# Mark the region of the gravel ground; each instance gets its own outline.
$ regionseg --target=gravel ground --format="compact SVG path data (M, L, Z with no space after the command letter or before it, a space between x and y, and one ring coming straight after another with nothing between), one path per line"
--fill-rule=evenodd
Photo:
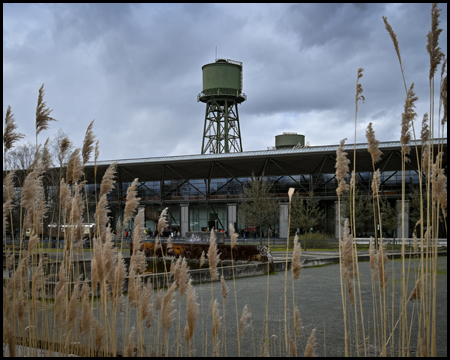
M301 327L298 343L298 353L303 354L307 342L313 328L316 328L316 354L320 356L344 356L344 327L338 264L320 267L303 269L299 279L295 281L295 302L300 311ZM259 276L235 280L239 318L246 304L252 315L252 326L246 330L241 339L241 356L257 356L261 354L265 337L265 319L267 292L267 276ZM284 272L269 276L269 318L270 356L285 356L284 345L284 299L285 279ZM201 315L198 319L192 347L192 356L212 356L211 284L194 285L198 296L198 302L202 304ZM438 281L436 330L437 356L447 356L447 257L439 257L438 264L439 274ZM225 302L225 319L221 319L226 329L225 335L222 326L219 336L219 351L221 355L238 356L235 303L233 280L225 282L230 289ZM368 262L359 262L361 293L367 342L367 356L375 356L375 349L373 337L373 318L372 293L370 267ZM392 314L392 285L394 285L394 321L398 319L401 288L402 264L401 260L389 261L389 276L387 297L388 301L387 308L390 322ZM417 307L411 301L407 306L409 322L414 312L414 322L411 332L410 354L415 357L417 344ZM292 273L288 270L288 312L287 316L291 329L293 325L292 280ZM408 296L413 289L417 274L418 260L411 260L409 269ZM351 354L356 356L354 309L349 307L351 325ZM219 300L221 317L224 315L220 282L214 282L212 286L213 296ZM171 332L170 337L170 355L177 355L176 332ZM183 331L186 321L185 308L186 300L184 295L181 304L181 325ZM398 355L398 331L396 331L393 346L388 346L388 351ZM178 311L172 324L173 331L178 327ZM154 355L155 345L148 343L146 347ZM151 329L146 338L155 338ZM178 310L179 298L177 292L175 305ZM361 339L361 355L365 355ZM226 341L222 340L226 334ZM358 307L358 319L360 314Z
M344 327L338 264L320 267L303 268L299 279L295 281L295 302L300 311L301 325L300 335L297 341L299 355L303 355L305 347L312 330L316 328L315 352L319 356L344 356ZM201 305L191 349L191 356L212 356L212 337L211 304L212 293L218 300L222 324L219 334L219 354L225 356L238 356L234 287L232 279L225 282L230 290L225 302L225 317L220 282L195 285L197 300ZM267 290L267 275L239 279L235 280L239 318L246 304L252 315L252 326L246 330L241 339L241 356L257 356L262 354L265 335L265 321ZM285 356L284 305L285 279L284 271L269 276L269 315L268 319L269 337L269 350L271 356ZM447 256L440 256L438 260L436 319L436 330L437 356L447 357ZM360 262L359 267L367 349L367 356L379 355L379 348L374 346L372 293L371 276L369 262ZM401 292L402 264L401 259L388 262L389 277L386 296L388 300L387 309L390 325L392 317L392 289L394 285L394 322L399 316L399 300ZM186 295L183 296L180 310L178 291L174 298L177 311L174 316L169 336L169 356L186 355L184 336L181 349L176 342L179 312L181 315L181 330L183 335L186 322ZM144 332L147 355L153 356L161 351L162 339L157 337L157 324ZM411 301L407 306L409 322L414 317L414 322L411 331L410 355L415 357L417 345L417 306ZM287 314L291 335L293 325L292 272L288 271L287 300L288 310ZM418 271L419 261L406 259L406 263L409 267L408 282L408 296L413 289ZM351 335L351 355L357 355L355 338L354 311L349 305ZM394 338L388 346L388 354L398 355L398 328L394 334ZM118 321L118 349L122 348L122 336L128 337L129 329L124 332L123 322ZM364 348L362 344L362 330L360 326L360 354L364 357ZM135 323L136 315L133 307L129 316ZM98 300L94 300L96 311L100 308ZM360 310L358 305L358 318L360 318Z

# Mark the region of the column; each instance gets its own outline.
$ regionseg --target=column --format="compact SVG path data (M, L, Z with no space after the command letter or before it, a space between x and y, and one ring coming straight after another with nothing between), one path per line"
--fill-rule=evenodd
M338 201L334 201L335 215L335 239L339 239L339 232L341 235L341 239L343 236L344 231L344 227L343 225L345 220L344 215L344 207L341 201L341 216L339 220L339 210Z
M180 222L181 234L180 234L182 238L185 238L186 234L189 230L189 204L180 204Z
M279 237L287 239L288 235L289 205L288 203L280 203L280 208L279 229Z
M231 223L233 226L235 230L235 232L238 232L237 225L237 204L235 203L231 204L227 204L227 218L226 231L230 232L229 231L229 224Z

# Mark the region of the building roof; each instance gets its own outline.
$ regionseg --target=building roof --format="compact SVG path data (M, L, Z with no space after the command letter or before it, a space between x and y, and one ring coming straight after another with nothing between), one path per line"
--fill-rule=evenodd
M269 150L216 154L191 155L143 158L103 161L97 162L97 183L101 181L103 175L109 165L116 161L118 172L118 182L130 182L137 178L141 181L150 181L192 179L247 177L252 174L269 176L313 174L321 173L328 174L335 174L336 152L338 145L330 145L328 146L314 146L297 149ZM382 159L375 166L383 171L394 171L401 170L401 145L399 141L379 142L379 148L383 153ZM369 172L373 170L367 143L355 144L348 144L344 146L350 160L350 169L353 169L353 151L356 147L356 167L358 172ZM407 163L406 170L417 170L417 160L414 141L411 146L410 162ZM94 183L94 162L88 162L85 167L86 178L89 183ZM437 143L443 144L444 160L446 165L447 139L443 139L434 139L435 152L437 152ZM421 144L418 140L417 146L420 157Z

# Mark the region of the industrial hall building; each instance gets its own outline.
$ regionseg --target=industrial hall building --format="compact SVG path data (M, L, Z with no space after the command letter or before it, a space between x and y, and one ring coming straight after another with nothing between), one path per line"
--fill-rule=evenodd
M335 174L336 152L338 145L291 148L274 148L270 150L211 154L129 159L115 161L117 165L116 187L108 196L111 213L111 224L113 228L120 215L123 219L127 189L135 178L138 178L138 195L141 207L145 207L146 226L149 230L157 228L158 217L163 208L168 207L168 218L171 230L184 236L187 231L201 231L213 228L226 231L229 223L234 224L237 231L246 230L251 233L253 229L238 216L244 187L250 183L252 174L273 184L271 191L280 203L280 214L278 223L272 224L270 229L281 238L287 238L288 196L288 189L292 187L301 195L306 195L311 192L320 200L320 207L325 210L325 216L313 230L322 232L337 237L341 226L337 214L337 182ZM401 145L399 141L379 142L379 148L383 153L381 160L375 166L381 171L380 192L381 197L389 198L392 203L401 201L402 183ZM353 154L356 147L356 181L361 193L370 194L373 175L373 166L367 143L343 145L350 161L349 169L353 169ZM97 166L97 178L94 180L94 162L85 165L90 214L92 220L95 212L95 186L99 187L103 174L113 161L98 161ZM419 186L419 176L414 141L411 145L411 155L404 174L406 192L409 194L412 188ZM447 139L434 139L434 151L436 155L439 143L444 153L443 167L446 174L447 164ZM411 237L414 225L411 220L405 224L405 237ZM407 194L405 212L405 219L409 219L409 198ZM422 145L418 140L417 149L420 157ZM402 236L400 225L396 236ZM132 230L132 221L128 226ZM373 226L367 228L373 230Z

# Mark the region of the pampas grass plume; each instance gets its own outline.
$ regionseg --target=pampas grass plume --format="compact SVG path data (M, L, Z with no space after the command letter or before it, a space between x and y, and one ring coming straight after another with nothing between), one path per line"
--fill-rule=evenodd
M25 137L25 135L15 131L17 128L15 121L14 115L11 110L11 106L8 105L5 117L5 121L3 137L4 155L12 148L16 142Z
M137 198L137 183L138 179L136 177L128 188L127 190L126 203L124 213L124 219L123 223L126 225L136 210L139 204L140 198Z
M103 176L101 184L99 197L100 197L105 194L109 194L109 193L114 187L114 179L116 171L116 168L117 162L113 162L108 168Z
M246 304L243 309L241 317L239 323L239 328L238 335L240 339L247 328L251 326L251 322L248 320L251 318L251 314L248 310L248 308Z
M410 301L416 299L420 299L421 295L422 277L420 277L416 282L415 286L408 299L408 301Z
M166 335L169 330L170 326L173 316L176 311L177 310L173 309L175 300L173 299L172 298L173 293L176 289L177 286L176 283L173 283L167 292L163 299L161 308L162 314L163 328Z
M213 308L212 307L213 319L213 326L212 333L213 339L217 339L218 331L219 333L222 318L220 315L219 309L219 305L217 299L214 299Z
M313 329L310 336L307 344L306 347L304 355L306 357L315 357L315 333L316 329Z
M221 287L223 299L225 300L227 295L229 291L229 289L226 284L223 275L221 277Z
M163 230L169 225L167 221L167 217L168 207L166 207L161 213L158 222L158 234L161 236Z
M185 340L189 349L190 347L190 342L194 333L196 320L197 320L198 314L199 305L196 301L196 293L194 288L192 285L192 280L189 280L187 287L187 322L185 328Z
M85 137L83 143L82 151L83 165L87 163L88 162L90 157L93 150L93 144L95 140L95 136L92 130L94 122L94 120L92 120L92 121L89 125L86 131Z
M46 108L46 103L43 99L45 94L44 85L43 83L39 90L38 100L36 110L36 136L43 130L49 129L48 128L48 122L51 121L56 121L55 119L50 116L50 113L54 110L52 110L47 107Z
M217 266L219 261L219 256L217 252L217 247L214 229L211 230L210 240L210 244L208 252L209 267L210 271L211 281L214 281L218 276Z
M239 235L235 232L234 226L230 223L229 226L231 248L232 250L237 244L237 240Z
M375 138L375 133L372 127L372 122L370 122L367 128L366 132L366 136L368 143L368 151L371 155L372 160L373 164L374 164L380 160L383 153L379 150L379 142L380 141Z

